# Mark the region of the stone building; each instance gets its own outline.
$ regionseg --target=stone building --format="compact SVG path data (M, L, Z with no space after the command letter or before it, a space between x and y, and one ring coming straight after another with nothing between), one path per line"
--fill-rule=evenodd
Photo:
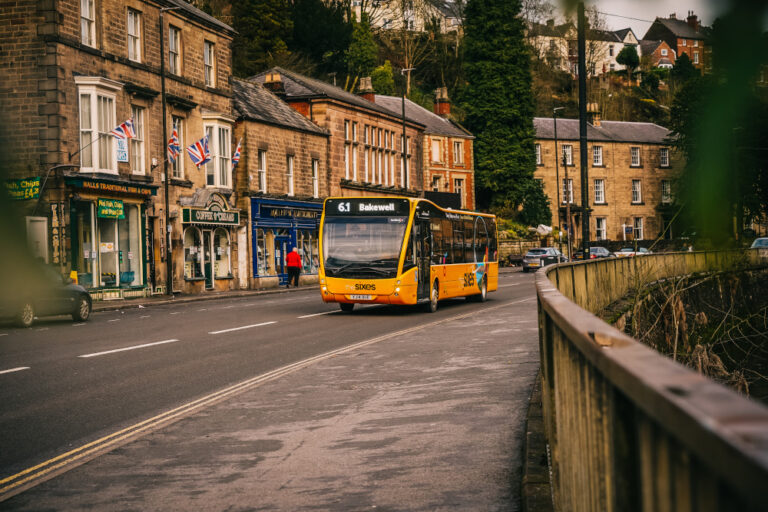
M424 188L426 197L440 203L440 194L456 194L454 208L475 209L474 165L473 144L474 136L457 123L450 119L450 102L444 87L436 91L434 113L409 100L405 100L406 117L425 126L423 148L424 170ZM393 111L402 110L402 98L389 96L376 95L375 102Z
M423 173L422 152L424 125L407 118L405 123L407 155L403 167L402 148L403 120L401 115L375 103L375 95L368 78L357 96L338 87L279 67L275 67L248 79L255 83L263 84L309 120L328 131L330 135L328 155L327 180L331 196L357 196L366 195L389 196L420 196L423 192Z
M680 166L670 145L670 130L651 123L602 121L596 118L588 126L588 202L590 210L590 240L616 240L653 239L665 232L673 214L669 207L673 202L673 190ZM553 118L533 118L536 135L535 147L537 166L534 177L541 180L552 207L553 225L561 225L566 232L566 200L571 200L571 225L577 244L581 238L582 195L580 174L579 119L557 119L557 148L555 147ZM560 158L556 169L555 157Z
M232 28L181 0L146 1L142 0L59 0L55 2L18 2L0 12L4 82L0 97L8 129L5 143L13 148L12 177L39 180L39 196L19 203L26 216L29 240L38 257L58 266L62 272L76 271L80 283L91 289L94 298L119 298L166 291L165 263L169 253L173 264L173 291L190 293L234 288L238 283L236 236L245 226L234 205L232 175L231 58ZM169 203L171 250L166 246L163 178L165 168L166 142L173 126L177 129L182 150L175 164L166 166L170 176ZM183 148L208 134L212 161L198 170ZM136 137L122 140L110 135L111 129L132 118ZM163 132L161 61L165 68L167 134Z
M236 118L235 135L241 146L242 155L235 174L237 205L247 219L249 228L238 243L240 254L248 254L247 265L238 273L250 276L250 286L254 288L272 287L288 283L284 257L294 246L299 248L303 266L301 278L302 282L310 282L317 279L319 257L318 250L318 231L323 199L330 194L327 164L329 144L329 132L310 121L259 84L233 79L233 105ZM244 287L249 284L241 280L240 284Z

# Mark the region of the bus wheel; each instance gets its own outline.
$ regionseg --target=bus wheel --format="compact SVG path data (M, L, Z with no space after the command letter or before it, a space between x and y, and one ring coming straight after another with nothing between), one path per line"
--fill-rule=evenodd
M478 302L485 302L487 299L487 278L484 277L481 284L481 292L477 298Z
M341 311L346 312L351 312L353 309L355 304L353 303L339 303Z
M438 281L434 280L429 302L427 306L427 312L433 313L437 311L438 307L439 290Z

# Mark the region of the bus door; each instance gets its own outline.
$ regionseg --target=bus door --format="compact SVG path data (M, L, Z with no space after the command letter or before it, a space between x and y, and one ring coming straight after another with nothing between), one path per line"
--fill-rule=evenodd
M275 270L279 279L278 283L280 286L288 284L288 279L285 261L290 241L290 236L275 236L274 241L274 258Z
M414 237L415 250L418 272L417 299L424 299L429 298L430 292L430 278L431 246L430 227L429 220L414 219L415 239Z

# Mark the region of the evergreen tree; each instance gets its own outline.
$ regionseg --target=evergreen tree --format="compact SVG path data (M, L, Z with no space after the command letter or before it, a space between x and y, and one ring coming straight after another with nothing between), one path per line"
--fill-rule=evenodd
M346 61L350 75L357 78L370 75L376 64L377 51L377 47L374 41L369 21L366 15L363 15L361 21L354 24L350 45L346 53Z
M347 3L342 0L292 0L292 7L291 18L293 22L293 33L292 44L288 47L291 52L301 54L310 60L317 68L317 74L321 79L326 79L328 73L335 72L339 74L345 73L347 69L346 60L346 52L350 45L352 30L352 23L348 21Z
M475 136L475 172L479 207L510 208L515 211L525 202L532 189L533 175L535 169L532 83L530 53L524 39L524 23L520 15L521 0L469 0L465 13L465 74L468 84L462 92L462 103L466 112L465 125ZM530 223L548 223L547 219L529 218Z
M640 59L634 46L625 46L619 53L616 58L617 63L625 66L627 70L628 78L631 82L633 71L640 65Z
M375 68L371 74L372 85L376 93L384 95L395 95L395 85L392 65L388 59L384 64Z
M670 72L670 77L677 86L681 86L693 78L698 77L700 74L687 55L684 53L678 58L677 58L673 67Z
M233 75L243 77L247 77L257 73L268 67L275 57L288 53L288 45L293 28L289 7L285 0L238 0L232 4L233 28L237 31L233 43Z

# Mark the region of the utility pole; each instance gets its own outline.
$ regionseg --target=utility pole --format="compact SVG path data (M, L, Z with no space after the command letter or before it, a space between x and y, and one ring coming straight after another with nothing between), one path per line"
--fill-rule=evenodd
M564 107L555 107L553 110L554 142L555 148L556 182L556 199L558 223L558 231L562 232L562 227L560 211L561 204L560 199L560 192L559 169L559 157L557 131L557 112L564 109ZM562 250L562 243L558 249Z
M166 92L165 69L164 32L164 12L177 9L179 7L166 7L159 9L159 20L160 42L161 57L160 68L161 82L162 114L163 147L165 152L163 160L164 184L165 206L164 213L166 249L165 253L166 259L166 295L173 296L172 253L172 241L169 210L169 197L170 189L168 168L167 147L168 136L167 131L167 111ZM182 151L177 158L182 158L183 149Z
M579 112L581 184L582 214L582 242L584 250L584 260L590 260L589 247L589 204L587 138L587 129L586 106L587 97L586 90L586 67L585 56L586 52L585 45L585 33L586 25L584 4L582 0L578 5L578 71L579 93Z
M405 183L402 184L405 189L409 183L407 161L407 147L406 124L406 104L405 104L407 89L405 89L402 98L402 161L403 171L405 178ZM411 72L417 68L409 68L401 69L401 74L404 75L408 73L408 80Z

